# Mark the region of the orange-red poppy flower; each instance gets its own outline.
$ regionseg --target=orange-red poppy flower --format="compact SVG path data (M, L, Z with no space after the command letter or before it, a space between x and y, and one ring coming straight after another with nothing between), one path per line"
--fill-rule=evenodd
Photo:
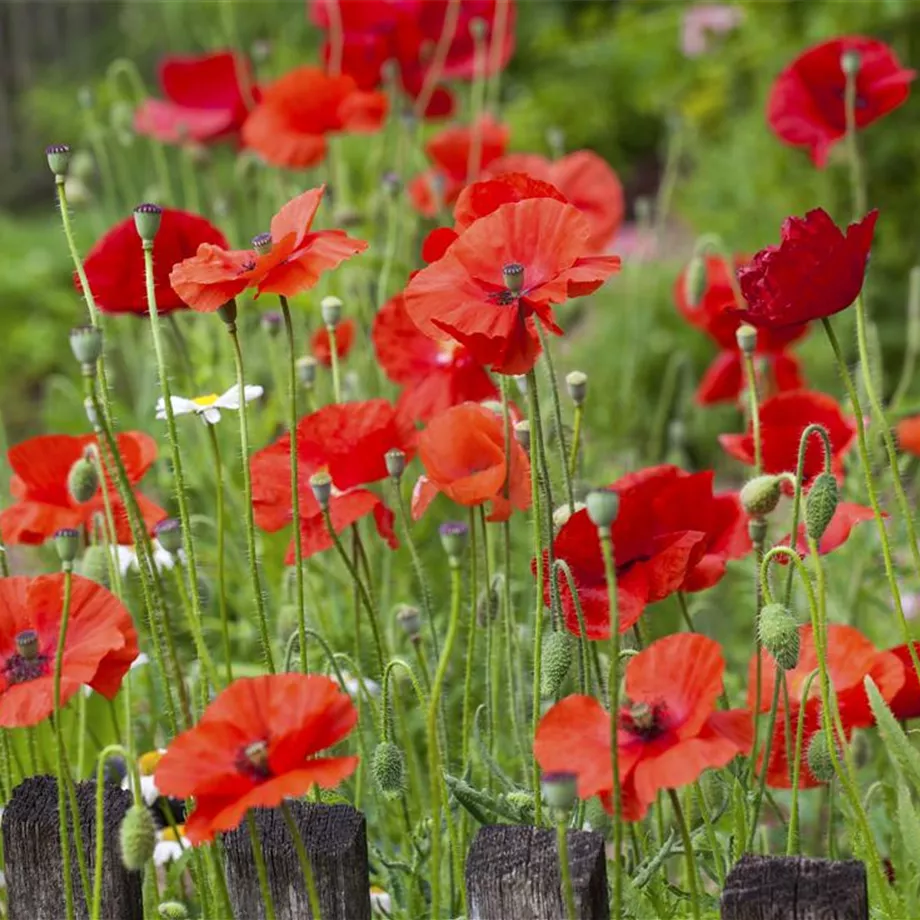
M903 451L911 454L915 456L920 456L920 416L913 416L902 420L898 423L895 429L899 448Z
M591 150L578 150L553 161L537 154L509 154L491 162L488 171L491 175L498 176L504 173L523 173L552 185L572 204L584 214L591 227L589 244L594 251L601 252L609 246L621 224L625 213L624 192L618 176L605 160Z
M445 334L466 346L477 362L502 374L524 374L533 368L541 349L535 325L537 321L554 334L563 334L554 319L552 304L596 291L621 265L617 256L584 256L590 231L582 215L572 206L549 198L534 198L503 205L468 228L438 261L415 274L405 291L405 305L412 321L428 336L440 340Z
M361 91L351 76L328 76L319 68L305 66L294 69L265 89L261 101L250 114L242 128L242 137L245 144L272 165L293 169L302 169L316 165L325 158L328 134L343 132L373 132L379 130L386 116L388 103L386 93Z
M272 293L290 297L311 289L323 273L337 267L341 262L366 249L368 243L348 237L342 230L311 231L311 227L325 190L325 185L305 192L285 204L272 219L269 234L256 239L268 249L260 254L253 250L232 251L213 245L200 245L196 254L175 266L168 278L178 297L198 312L213 312L248 288L256 288L257 294Z
M105 313L149 314L145 281L143 248L132 217L118 223L96 242L87 256L84 267L89 285L99 309ZM165 314L187 307L170 285L170 273L177 264L193 256L202 247L225 247L229 244L223 234L202 216L175 209L163 208L153 251L154 285L158 314ZM83 289L75 272L73 281L78 290Z
M62 622L64 591L64 574L55 574L31 578L16 576L0 579L0 726L7 728L32 726L47 718L54 710L53 679L58 640ZM61 677L61 706L65 705L85 684L109 699L115 698L125 675L138 654L137 636L129 613L117 598L106 589L90 579L73 574L69 617L62 660Z
M90 528L95 516L104 514L104 500L100 486L88 502L78 502L68 491L68 477L72 466L83 457L90 446L98 448L96 436L45 435L33 438L12 447L7 456L13 475L10 486L15 503L0 512L0 535L6 544L40 544L52 537L57 530L67 528ZM131 484L138 484L157 456L156 441L142 432L126 432L117 436L118 449ZM108 480L106 486L113 513L118 544L132 544L133 540L127 514L114 484ZM135 493L138 505L148 531L167 516L165 511L141 494Z
M491 504L490 521L503 521L509 518L513 509L527 510L531 500L530 462L521 445L512 437L510 445L510 476L507 465L503 418L494 411L477 403L470 402L454 406L432 419L419 437L419 456L426 473L417 480L412 499L412 517L418 519L438 494L442 493L458 504L469 507ZM506 480L508 493L505 497Z
M872 677L886 702L892 700L904 684L904 667L896 654L878 649L854 627L831 623L827 628L827 664L829 676L835 692L843 726L846 732L873 724L873 718L863 683L866 676ZM806 749L811 736L820 729L820 678L812 680L804 711L801 706L802 693L807 676L819 666L811 625L803 625L800 629L800 654L796 668L782 673L788 690L790 720L794 734L799 718L804 718L803 735ZM774 733L767 770L767 784L777 788L790 788L792 779L790 765L786 749L784 696L780 694L781 710ZM773 660L766 650L762 650L760 700L756 700L756 657L749 663L748 705L752 709L759 705L761 712L770 711L776 672ZM820 784L802 760L799 788L809 788Z
M412 421L426 422L452 406L465 402L480 402L498 397L498 390L485 370L474 361L468 349L446 338L439 341L424 335L412 321L405 309L403 295L396 295L379 310L374 319L372 339L378 361L389 379L403 387L396 404L397 412Z
M303 796L313 787L333 788L353 773L359 759L353 756L316 756L346 738L358 720L357 712L350 698L329 677L300 674L279 674L236 680L210 703L197 724L174 740L156 768L155 782L162 795L196 799L195 809L186 822L186 836L195 845L213 840L216 833L235 829L251 807L278 807L287 798Z
M753 742L752 714L746 709L720 711L715 706L723 687L724 662L719 643L702 635L683 633L663 637L629 660L625 672L625 701L618 714L617 745L623 819L633 821L642 819L660 790L677 789L693 782L707 769L724 767L737 756L749 753ZM598 794L608 811L614 812L610 715L594 697L572 695L555 704L540 721L534 741L534 755L543 772L575 774L579 798L586 799Z
M829 554L841 546L847 541L854 526L875 519L872 508L849 502L839 502L829 523L818 544L819 555ZM796 548L803 557L808 556L810 552L807 537L806 523L799 524ZM790 542L790 535L786 534L778 544L788 546ZM783 564L788 564L788 558L784 555L775 560Z
M327 367L331 366L332 351L329 333L327 327L323 326L316 330L311 339L311 351L314 358L321 364ZM356 327L355 319L350 318L340 322L335 331L336 349L336 355L339 360L346 358L354 342Z

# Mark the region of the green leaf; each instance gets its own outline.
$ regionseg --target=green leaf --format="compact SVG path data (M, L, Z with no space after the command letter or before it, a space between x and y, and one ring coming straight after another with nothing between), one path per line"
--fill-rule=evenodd
M916 791L920 792L920 754L912 745L885 702L873 680L868 676L863 680L873 714L886 749Z

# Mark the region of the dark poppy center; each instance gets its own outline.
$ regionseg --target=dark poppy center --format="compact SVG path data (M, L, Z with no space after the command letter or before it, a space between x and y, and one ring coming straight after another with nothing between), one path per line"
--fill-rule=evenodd
M262 782L270 778L272 774L268 762L268 745L266 740L258 740L244 747L238 752L235 763L236 769L242 774L255 782Z
M50 657L40 654L38 633L34 630L25 630L16 635L15 641L17 652L10 656L4 665L3 672L8 684L13 685L31 681L48 674Z
M620 711L620 727L625 731L644 741L651 741L663 734L667 727L667 707L662 703L651 704L644 702L638 702Z
M491 295L490 299L495 303L502 306L510 306L516 303L518 299L517 295L516 295L509 290L502 290Z

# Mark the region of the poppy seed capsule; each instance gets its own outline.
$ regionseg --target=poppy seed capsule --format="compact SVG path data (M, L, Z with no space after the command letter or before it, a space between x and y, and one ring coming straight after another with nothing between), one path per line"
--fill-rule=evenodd
M390 799L396 799L405 793L406 787L404 755L398 746L390 742L383 742L376 747L372 756L371 768L376 784L385 798Z
M96 465L89 459L82 457L73 463L68 474L67 485L70 496L77 502L81 504L87 502L94 497L99 487L99 479Z
M548 698L555 697L561 688L570 668L573 656L572 649L572 639L568 632L562 631L555 631L547 635L543 643L543 652L540 691L542 696Z
M257 254L264 255L268 253L272 247L272 238L271 233L263 232L252 238L251 242L253 247Z
M55 548L62 563L66 565L71 565L78 553L80 542L80 532L73 528L61 528L54 535Z
M575 774L563 772L543 773L540 782L542 797L545 804L550 808L568 812L573 806L577 798L577 778Z
M421 627L421 622L420 611L415 606L403 604L397 607L396 612L396 619L398 623L411 640L420 635Z
M99 545L91 545L86 548L80 561L79 572L83 577L90 579L105 587L110 587L108 562L106 558L106 549Z
M469 528L465 523L457 521L443 523L439 529L439 533L443 549L451 562L458 563L466 548L469 537Z
M276 311L267 311L261 315L260 325L264 333L271 338L276 338L280 333L282 327L283 321L281 313Z
M298 376L301 383L307 389L312 388L315 382L316 374L317 362L315 358L311 356L304 356L297 360L296 365Z
M573 403L577 406L582 406L586 397L587 379L587 375L583 372L576 370L566 375L565 381L568 393Z
M859 51L854 49L848 49L841 54L840 65L845 76L856 76L859 72L861 65L861 55Z
M406 457L405 452L397 448L392 448L385 453L385 463L387 471L390 477L396 480L400 479L405 469L406 463Z
M82 326L71 329L69 339L71 350L76 360L85 367L94 367L102 353L103 342L101 329L94 326Z
M753 355L756 349L757 339L757 332L756 328L748 324L741 324L736 331L736 340L739 348L744 355L749 357Z
M136 230L143 243L152 243L158 233L162 216L162 208L158 205L151 203L143 203L134 208L133 216Z
M524 274L524 266L516 262L504 264L502 271L503 280L506 287L512 294L518 294L523 290Z
M46 156L49 168L56 177L64 177L67 172L71 157L71 148L65 144L57 144L46 147Z
M834 763L835 756L839 760L839 752L835 743L835 750L832 752L828 744L825 732L818 730L811 738L808 743L806 757L808 768L815 778L822 782L829 782L835 778L836 774Z
M707 278L706 263L702 256L696 254L691 259L685 271L683 287L684 298L691 308L697 308L703 300L707 286Z
M776 508L782 495L781 488L782 481L779 477L771 475L763 475L751 478L742 488L740 494L740 500L745 512L750 516L761 517L770 513Z
M328 327L335 328L340 322L342 313L343 303L338 297L332 296L327 296L322 299L320 306L321 314L324 324Z
M589 518L598 529L610 527L617 518L619 503L619 495L611 489L597 489L589 492L586 498L586 505Z
M332 481L330 476L327 472L321 471L311 475L309 482L315 498L320 507L324 511L328 509L332 487Z
M187 908L182 902L176 901L167 901L160 904L157 909L159 917L163 920L188 920L190 915Z
M134 804L127 811L119 829L120 850L124 866L130 871L140 871L152 857L156 846L156 827L150 810L144 804Z
M231 327L235 325L238 310L235 298L232 298L216 310L218 315L225 324Z
M774 603L765 605L760 613L758 621L758 631L761 643L772 657L778 666L784 670L791 670L797 665L800 652L800 635L797 621L788 609L781 604Z
M836 479L831 473L822 473L815 480L806 498L805 517L806 533L809 538L817 542L822 538L834 515L839 501L839 491Z
M154 529L154 534L160 544L166 551L172 555L177 555L182 546L182 532L180 522L174 518L166 518L157 524Z

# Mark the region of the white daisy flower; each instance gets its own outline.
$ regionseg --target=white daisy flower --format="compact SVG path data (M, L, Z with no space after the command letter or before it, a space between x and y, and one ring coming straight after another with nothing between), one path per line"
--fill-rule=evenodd
M367 678L359 678L352 675L346 671L342 671L341 675L342 679L340 684L345 692L349 694L352 698L356 699L361 690L362 682L365 691L370 697L375 698L380 695L380 685L374 681Z
M207 424L217 424L221 417L221 410L238 410L240 406L239 387L234 385L221 395L210 394L190 399L176 396L171 396L171 404L174 415L196 414ZM247 403L260 398L264 392L263 387L256 385L246 385L244 389L244 396ZM160 397L156 406L156 419L166 419L164 398Z
M156 844L153 857L155 865L159 867L179 859L183 854L191 848L191 844L184 834L184 824L178 824L176 828L166 827L158 831Z
M132 546L119 546L113 548L115 553L116 563L121 574L125 575L129 570L138 566L136 549ZM176 564L173 555L163 548L159 541L155 539L152 540L153 560L158 571L170 570ZM184 550L179 550L179 558L184 562Z
M370 887L370 897L372 914L375 916L391 917L391 900L390 896L385 890L375 885Z
M157 766L166 749L159 749L141 755L138 759L138 771L140 775L140 792L142 800L149 806L153 805L160 796L154 777ZM129 770L122 784L122 788L128 790L132 789L131 772Z

